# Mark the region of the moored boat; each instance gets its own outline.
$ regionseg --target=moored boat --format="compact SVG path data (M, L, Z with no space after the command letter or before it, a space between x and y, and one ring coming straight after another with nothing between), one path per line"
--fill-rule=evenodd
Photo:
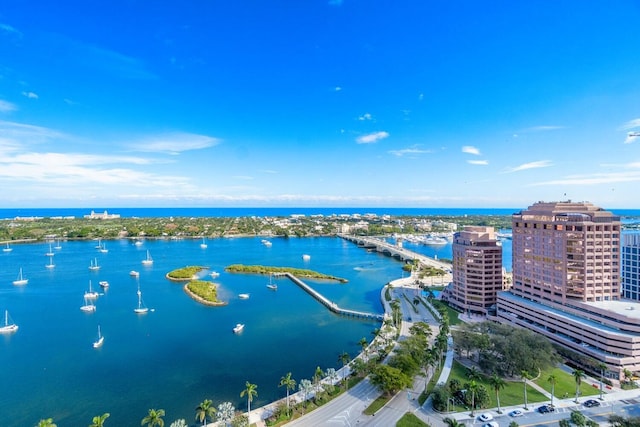
M243 324L238 323L233 329L233 332L236 333L241 333L239 332L243 331L245 325Z
M12 321L10 319L8 312L8 310L5 310L5 312L4 321L2 326L0 326L0 333L4 334L5 333L10 333L14 332L18 330L18 325L17 325Z

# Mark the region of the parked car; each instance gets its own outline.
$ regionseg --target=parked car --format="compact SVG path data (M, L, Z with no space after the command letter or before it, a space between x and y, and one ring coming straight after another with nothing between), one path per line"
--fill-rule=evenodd
M509 412L509 416L514 417L519 417L524 415L523 411L518 409Z
M499 427L499 424L497 422L493 421L486 423L481 426L483 427Z
M592 399L590 399L583 402L583 404L584 406L589 408L593 407L597 407L600 406L600 402L596 400Z
M553 405L547 404L548 405L543 405L537 408L538 412L541 413L548 413L555 412L555 409Z
M485 422L493 420L493 416L489 413L483 413L478 416L478 418L479 420Z

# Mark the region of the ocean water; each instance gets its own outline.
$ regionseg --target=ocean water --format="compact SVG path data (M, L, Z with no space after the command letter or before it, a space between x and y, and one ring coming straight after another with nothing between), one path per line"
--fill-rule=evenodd
M56 268L47 270L49 243L13 245L13 252L0 252L0 311L7 309L19 328L16 334L0 336L0 367L3 395L0 401L0 426L19 427L35 425L40 418L52 417L59 426L89 425L93 416L110 412L109 425L138 426L150 407L166 410L166 425L181 417L193 421L195 407L205 399L212 399L216 405L229 400L236 408L246 410L246 399L239 398L247 380L258 385L258 395L252 404L254 408L285 396L286 391L278 387L279 379L289 371L297 381L311 378L317 366L340 368L338 355L344 351L356 356L362 336L370 339L378 323L335 316L286 278L277 279L278 291L268 290L268 277L225 273L224 267L236 263L307 268L349 279L347 284L307 280L312 287L345 308L381 313L380 290L385 283L401 276L401 262L383 255L370 253L340 238L274 238L272 247L263 246L258 238L209 239L207 249L200 249L201 240L149 240L139 247L128 240L104 241L109 253L99 253L95 241L64 242L53 258ZM181 285L170 282L163 277L168 271L187 265L204 265L221 274L214 281L220 284L220 298L229 302L225 307L208 307L195 302L184 293ZM94 290L102 291L97 282L107 280L111 286L96 301L97 312L88 314L79 310L90 281ZM146 306L153 310L145 315L135 315L138 283ZM21 266L30 283L24 286L12 285ZM103 347L92 348L99 324L105 339ZM140 265L148 249L155 262L150 268ZM232 329L237 322L247 325L241 334L233 334ZM101 270L91 272L88 267L95 258ZM141 272L138 280L129 276L130 269ZM249 300L238 299L239 293L250 293ZM305 262L301 255L310 254L310 260Z

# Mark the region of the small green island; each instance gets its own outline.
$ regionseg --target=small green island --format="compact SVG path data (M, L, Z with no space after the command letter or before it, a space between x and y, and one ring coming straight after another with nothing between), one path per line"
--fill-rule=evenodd
M260 274L264 275L289 273L300 278L306 278L339 281L341 283L348 283L347 279L321 273L306 269L301 269L289 267L261 266L263 265L250 265L234 264L225 268L225 271L234 273Z
M198 266L186 266L181 268L173 270L166 274L166 278L171 281L180 282L190 281L194 280L197 274L201 271L206 269L206 267Z
M217 291L218 285L212 282L197 279L197 275L202 271L207 269L207 267L199 266L186 266L167 273L165 277L169 280L175 282L187 282L182 289L193 299L203 304L213 306L222 306L227 305L227 302L218 300L217 295Z

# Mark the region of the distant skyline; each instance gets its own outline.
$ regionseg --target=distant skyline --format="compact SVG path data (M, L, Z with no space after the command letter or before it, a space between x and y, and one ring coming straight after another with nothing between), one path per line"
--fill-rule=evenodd
M105 2L22 0L0 6L0 208L33 207L291 207L526 207L539 200L589 201L606 209L640 208L637 187L640 183L640 4L636 1L479 2L326 0L322 1L197 1L153 3L131 0Z

